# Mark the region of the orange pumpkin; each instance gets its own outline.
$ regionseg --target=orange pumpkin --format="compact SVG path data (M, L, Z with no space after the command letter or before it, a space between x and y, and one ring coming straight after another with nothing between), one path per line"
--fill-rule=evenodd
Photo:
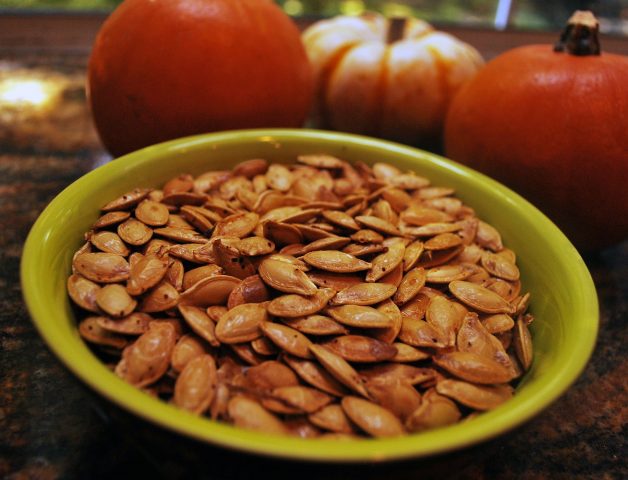
M302 125L311 107L313 84L310 66L302 44L298 28L280 8L270 0L125 0L105 22L96 39L89 63L89 99L97 129L105 146L116 156L153 143L181 136L218 130L257 127L298 127Z
M461 90L452 103L445 126L445 148L447 156L488 174L516 190L547 214L581 250L590 250L610 245L628 236L628 57L598 52L597 21L590 13L577 12L571 19L559 44L554 48L549 45L535 45L520 47L507 52L489 62L479 74Z
M303 32L302 39L314 70L316 86L315 105L312 120L313 126L376 136L415 145L428 146L440 144L445 115L451 99L463 83L474 75L483 64L480 54L471 46L446 33L436 31L426 22L414 18L389 20L380 15L370 13L359 17L341 16L317 22Z

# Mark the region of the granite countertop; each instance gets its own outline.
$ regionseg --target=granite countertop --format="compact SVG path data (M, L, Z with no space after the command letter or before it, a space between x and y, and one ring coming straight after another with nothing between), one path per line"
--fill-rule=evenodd
M462 478L573 479L597 478L610 479L628 478L627 449L628 400L627 387L628 369L628 322L628 241L585 258L598 290L601 312L600 334L593 358L577 382L557 402L528 423L514 431L479 446L427 460L368 466L310 465L262 459L199 444L149 425L105 403L78 381L51 354L32 325L21 296L19 269L21 250L30 227L48 202L73 180L111 158L102 149L93 130L83 94L84 59L22 59L15 61L0 59L0 80L26 74L61 86L60 102L46 112L0 107L0 306L0 476L7 479L100 478L121 478L147 476L154 478L251 478L255 475L269 478L386 479Z

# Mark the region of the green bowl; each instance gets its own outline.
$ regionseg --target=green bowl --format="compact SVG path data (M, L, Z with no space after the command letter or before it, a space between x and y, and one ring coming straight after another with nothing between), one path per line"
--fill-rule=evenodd
M241 451L286 459L331 462L384 461L423 457L457 449L503 434L533 417L563 394L583 370L594 348L598 326L598 306L595 288L586 266L574 247L552 222L528 202L510 190L482 174L433 154L393 143L355 135L300 129L271 129L222 132L184 138L149 147L117 159L85 175L60 193L48 206L33 226L24 248L21 267L21 280L24 297L33 321L49 347L75 375L105 398L149 422L207 443ZM531 328L535 350L534 364L521 382L513 399L496 409L463 423L401 438L346 441L299 439L267 435L200 418L147 395L116 377L90 350L79 336L75 318L65 290L73 253L83 242L83 235L99 215L99 208L110 200L136 187L157 187L179 173L197 174L214 169L225 169L244 159L262 157L271 161L292 162L297 154L326 152L351 161L385 161L428 177L433 184L454 187L460 198L475 209L479 217L493 225L501 232L505 245L516 251L525 291L531 292L531 310L536 319Z

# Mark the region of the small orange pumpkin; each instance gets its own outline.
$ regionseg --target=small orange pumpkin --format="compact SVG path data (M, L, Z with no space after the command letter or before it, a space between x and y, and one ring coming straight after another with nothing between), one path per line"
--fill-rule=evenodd
M484 63L476 49L448 34L436 31L426 22L413 18L389 20L374 12L358 16L340 16L315 23L303 32L302 39L315 73L316 84L315 107L312 117L313 126L376 136L420 146L440 145L444 120L451 99L463 83L474 75Z
M517 191L537 206L553 220L581 250L590 250L610 245L625 238L628 234L628 57L599 52L597 21L590 12L577 12L569 22L560 42L554 49L549 45L530 45L511 50L490 61L483 70L459 92L452 103L445 126L445 150L448 157L471 166L494 177Z

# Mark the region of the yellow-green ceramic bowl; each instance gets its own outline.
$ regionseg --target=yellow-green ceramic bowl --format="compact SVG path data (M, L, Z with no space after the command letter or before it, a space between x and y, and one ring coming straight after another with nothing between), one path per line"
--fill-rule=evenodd
M152 423L208 443L247 452L283 458L333 462L378 461L423 457L468 446L504 433L533 417L563 394L582 371L593 350L598 326L598 307L595 289L588 270L573 245L544 215L522 198L500 184L470 169L427 152L366 137L320 131L275 129L235 131L189 137L149 147L120 158L85 175L59 194L43 212L31 230L24 249L21 268L23 294L34 323L47 344L63 363L84 382L112 402ZM262 157L271 161L292 162L297 154L322 152L353 161L385 161L427 177L436 185L455 187L458 196L475 209L480 217L496 227L502 234L505 244L517 253L524 289L531 292L531 311L536 316L532 328L535 355L532 367L518 387L514 398L495 410L464 423L402 438L352 441L305 440L260 434L194 416L147 395L119 379L96 358L79 336L65 288L73 253L83 242L83 235L99 215L99 208L110 200L136 187L158 187L173 176L185 172L196 174L210 170L227 168L244 159Z

